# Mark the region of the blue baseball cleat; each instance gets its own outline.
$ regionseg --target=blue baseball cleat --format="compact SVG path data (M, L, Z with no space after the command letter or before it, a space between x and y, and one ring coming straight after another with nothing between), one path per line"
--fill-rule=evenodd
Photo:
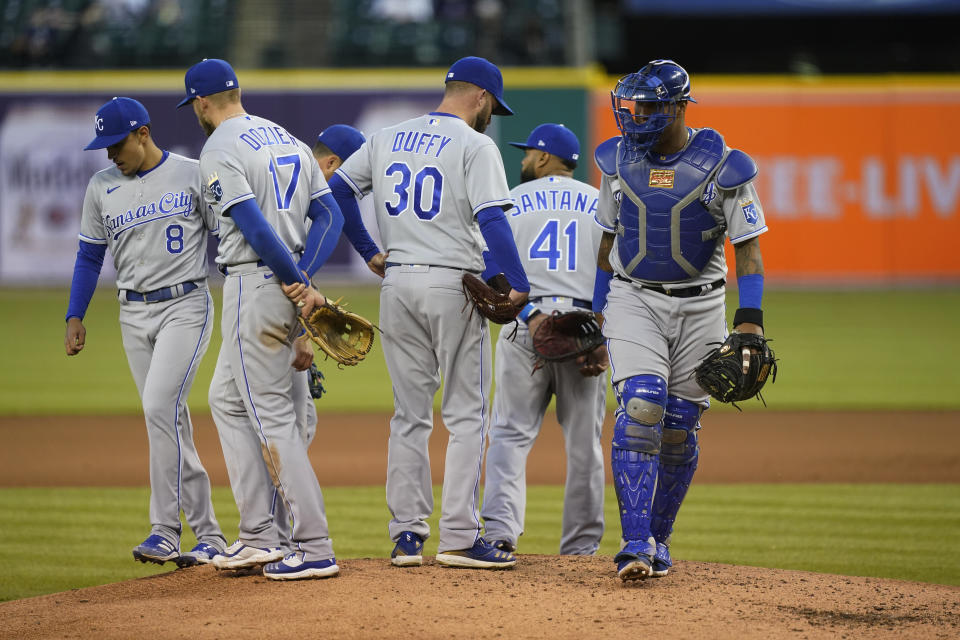
M501 569L513 567L516 563L516 558L512 553L497 548L479 537L471 548L460 550L448 551L437 554L436 559L438 563L444 566L468 568Z
M313 561L305 561L303 552L295 552L286 556L282 561L266 564L263 570L263 575L268 578L276 580L291 580L332 577L337 575L339 571L335 558Z
M144 563L149 562L163 565L166 561L175 560L179 557L179 548L158 534L152 534L142 543L133 549L132 552L134 559Z
M194 566L200 564L210 564L215 556L223 552L207 542L200 542L189 551L179 556L175 561L178 567L183 568Z
M621 580L626 581L631 580L644 579L652 575L653 559L654 548L647 542L640 540L630 540L613 559L617 564L617 573Z
M662 577L667 575L672 565L672 560L669 552L669 548L666 544L658 542L656 552L654 556L651 575L653 577Z
M422 565L422 559L423 539L419 535L409 531L404 531L401 534L391 554L391 564L395 566L405 567L406 566L418 566Z

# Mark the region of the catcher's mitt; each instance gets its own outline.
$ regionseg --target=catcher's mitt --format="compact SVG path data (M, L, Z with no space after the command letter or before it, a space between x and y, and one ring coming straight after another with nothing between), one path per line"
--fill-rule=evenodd
M554 311L537 326L532 338L532 348L540 360L552 362L560 362L573 359L580 355L590 352L604 343L604 337L593 313L582 311L574 311L564 312Z
M506 324L514 321L520 310L510 299L508 293L504 293L490 286L480 278L466 271L462 278L463 289L467 299L467 304L472 303L474 307L481 315L498 324Z
M315 309L307 320L298 315L301 324L314 343L329 357L334 359L341 365L355 365L362 361L372 347L374 339L374 325L360 315L347 311L336 302L327 301L324 305Z
M777 369L775 354L764 337L756 334L748 333L731 333L725 341L707 355L694 372L698 384L714 398L719 401L733 403L758 396L765 403L760 392L772 372L771 380L775 381ZM752 348L747 374L743 374L743 357L742 352L744 348Z

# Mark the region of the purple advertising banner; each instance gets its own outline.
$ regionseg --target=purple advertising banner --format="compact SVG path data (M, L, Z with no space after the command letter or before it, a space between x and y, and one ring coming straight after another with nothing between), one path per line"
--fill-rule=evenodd
M76 252L82 202L88 180L95 172L109 165L105 151L82 151L94 135L94 115L99 106L114 96L101 93L31 94L0 93L0 284L32 283L69 284ZM394 92L387 101L382 91L314 93L247 91L242 98L247 111L275 121L311 146L321 130L335 123L351 124L366 134L434 109L441 97L439 90ZM205 139L191 108L175 109L181 95L174 93L127 94L143 103L151 116L153 136L159 147L197 159ZM377 279L343 238L318 278ZM361 201L361 210L374 238L378 240L369 202ZM106 260L102 279L114 278L111 261Z

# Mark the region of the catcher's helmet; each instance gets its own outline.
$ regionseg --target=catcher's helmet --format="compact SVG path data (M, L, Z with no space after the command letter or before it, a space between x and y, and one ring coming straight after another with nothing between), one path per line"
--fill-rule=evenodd
M611 95L616 124L623 135L626 162L638 160L657 143L664 130L676 117L678 103L689 101L696 102L690 94L690 83L688 74L681 66L671 60L653 60L637 72L621 77Z

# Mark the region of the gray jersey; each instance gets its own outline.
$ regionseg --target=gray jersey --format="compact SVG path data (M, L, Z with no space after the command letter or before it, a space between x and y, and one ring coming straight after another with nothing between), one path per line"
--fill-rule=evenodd
M310 201L330 191L309 148L281 127L266 119L246 114L223 121L208 139L201 153L200 166L204 182L204 204L220 217L220 241L217 262L228 265L258 261L259 257L229 216L222 213L235 204L254 198L268 223L291 252L296 253L303 250L306 240L304 216Z
M726 224L726 234L732 243L736 244L757 236L767 231L764 215L760 201L752 182L731 190L720 189L712 179L704 190L701 201L714 218ZM599 204L596 220L607 232L616 233L617 229L621 191L620 179L603 174L600 191ZM726 277L727 271L723 242L717 242L716 248L709 262L698 276L683 282L683 286L692 286L710 283ZM614 272L626 276L626 272L619 258L619 253L615 244L608 257ZM699 129L691 129L690 141ZM730 150L724 144L724 154Z
M208 272L206 255L207 229L216 230L217 220L201 203L200 173L197 161L175 154L165 152L163 160L156 167L139 175L125 176L114 166L96 173L89 182L84 199L79 238L88 243L107 245L115 262L118 288L142 292L151 291L185 282L203 280Z
M530 298L546 296L561 296L590 301L593 297L596 259L603 230L594 220L598 204L598 190L590 185L563 176L548 176L519 185L510 192L515 206L507 215L531 287Z
M372 191L377 195L374 204L380 234L391 261L408 264L426 264L461 268L479 272L483 267L481 255L484 243L475 219L477 213L490 206L508 207L511 203L500 153L494 142L487 136L477 132L461 119L447 114L434 113L412 119L373 134L337 171L359 196Z

